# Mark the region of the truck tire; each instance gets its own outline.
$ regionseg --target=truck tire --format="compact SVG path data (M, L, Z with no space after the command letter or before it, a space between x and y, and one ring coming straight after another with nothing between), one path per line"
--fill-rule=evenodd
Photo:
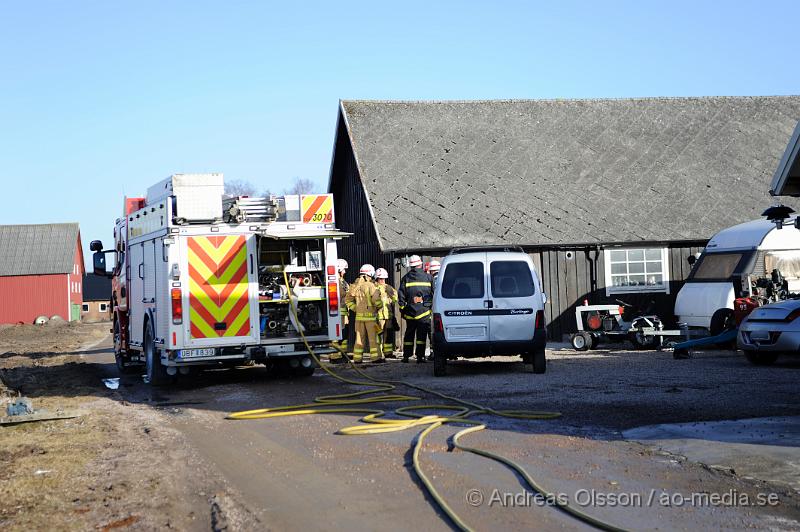
M131 375L141 372L141 365L131 365L129 361L129 356L127 352L122 350L122 345L120 333L121 328L118 319L115 317L113 328L113 336L115 360L118 371L121 375Z
M772 352L744 351L745 356L750 363L754 365L761 366L766 366L774 364L779 356L778 353Z
M440 352L442 350L435 350L433 356L433 372L435 377L442 377L446 375L447 360L446 355Z
M546 371L546 359L545 350L541 349L533 352L532 357L533 374L544 374Z
M151 322L148 321L145 329L143 345L146 363L145 364L145 377L149 384L153 386L158 386L166 384L170 381L170 376L166 373L166 369L162 366L159 352L155 345L154 338L154 334Z

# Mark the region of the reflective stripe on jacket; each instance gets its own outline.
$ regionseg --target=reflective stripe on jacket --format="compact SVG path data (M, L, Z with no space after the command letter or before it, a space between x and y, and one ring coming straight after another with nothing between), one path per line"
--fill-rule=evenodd
M410 320L421 320L428 319L431 314L433 295L433 277L420 269L413 268L401 279L398 291L398 301L403 318Z

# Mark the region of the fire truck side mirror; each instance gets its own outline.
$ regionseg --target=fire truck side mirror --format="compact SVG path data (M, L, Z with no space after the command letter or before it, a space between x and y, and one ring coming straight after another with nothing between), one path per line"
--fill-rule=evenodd
M104 276L108 276L106 269L106 263L105 254L101 251L95 251L93 254L93 270L95 275Z
M96 252L101 251L102 251L103 247L102 241L98 240L92 240L90 244L90 251Z

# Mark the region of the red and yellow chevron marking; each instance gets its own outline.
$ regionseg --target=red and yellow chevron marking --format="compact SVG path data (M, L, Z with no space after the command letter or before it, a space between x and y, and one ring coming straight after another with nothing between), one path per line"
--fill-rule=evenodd
M250 306L248 289L246 240L244 236L201 236L188 238L188 252L190 304L190 334L192 338L208 338L250 336ZM226 327L215 327L222 324Z
M334 223L333 198L333 194L318 194L316 195L301 195L301 211L303 223Z

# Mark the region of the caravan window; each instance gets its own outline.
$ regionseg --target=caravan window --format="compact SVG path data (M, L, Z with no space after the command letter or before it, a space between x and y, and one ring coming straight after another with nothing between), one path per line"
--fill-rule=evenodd
M742 253L709 253L704 255L700 263L694 273L692 278L696 280L725 280L730 278L733 274L743 255Z

